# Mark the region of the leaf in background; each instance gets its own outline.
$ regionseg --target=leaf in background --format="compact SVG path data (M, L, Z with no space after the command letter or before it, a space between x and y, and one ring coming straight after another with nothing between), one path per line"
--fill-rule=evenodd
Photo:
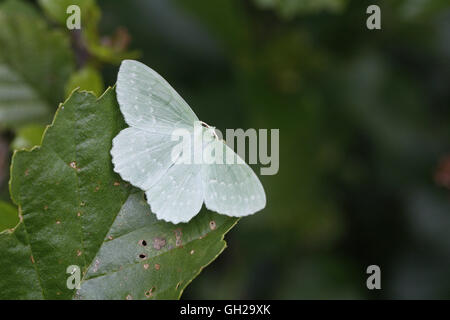
M31 124L20 128L16 131L16 135L14 139L11 144L11 149L30 149L34 146L40 145L43 134L45 130L45 126L35 124Z
M196 17L209 27L212 33L225 43L229 47L238 52L238 56L250 48L252 44L251 35L252 27L249 22L248 13L245 7L246 4L242 1L218 0L213 2L207 1L191 1L173 0L176 4L185 10L190 14Z
M74 62L68 38L64 34L54 30L50 30L43 19L39 17L31 6L21 1L10 0L0 4L0 127L16 127L30 122L39 123L50 121L53 109L64 97L64 87L70 74L74 68Z
M108 39L114 40L114 37L106 38L109 41L101 41L99 34L98 27L101 17L101 11L95 0L39 0L40 5L44 11L51 19L65 27L66 25L66 20L69 16L66 11L68 6L73 5L79 6L81 11L81 32L84 45L91 55L92 55L101 61L114 64L118 64L125 59L136 59L140 55L138 51L126 51L128 45L128 41L125 46L119 46Z
M66 87L66 96L69 96L72 91L76 88L80 88L80 91L84 90L87 91L92 91L97 97L101 95L104 90L104 86L102 77L100 73L95 69L91 67L84 67L72 75Z
M286 19L290 19L300 14L317 13L315 12L322 11L339 12L344 8L348 0L253 0L257 6L263 9L271 9L275 10L280 16Z
M75 91L67 101L59 107L52 125L46 131L41 146L30 151L19 151L14 154L11 175L11 196L19 208L23 222L16 227L14 232L6 231L0 234L0 299L40 298L49 299L145 299L149 298L172 299L179 298L183 290L200 271L220 254L226 245L223 236L236 223L237 219L211 213L200 214L188 224L175 225L157 220L144 200L142 192L132 189L113 172L110 153L113 138L125 126L113 89L108 89L98 100L91 93ZM76 293L66 287L67 277L66 268L71 265L79 265L83 275L80 290Z
M398 15L403 18L410 20L426 19L435 14L445 11L448 7L448 1L444 0L424 1L423 0L415 1L402 0L393 4L398 11ZM439 19L436 19L435 22L439 21Z
M19 221L18 213L16 208L10 204L2 201L0 201L0 231L10 228L12 228L16 226Z
M9 169L10 149L9 144L7 139L1 135L0 136L0 186L5 184L3 183L8 179L7 177L9 174ZM5 194L7 190L6 191L4 187L2 191L0 187L0 199L9 199L9 195Z

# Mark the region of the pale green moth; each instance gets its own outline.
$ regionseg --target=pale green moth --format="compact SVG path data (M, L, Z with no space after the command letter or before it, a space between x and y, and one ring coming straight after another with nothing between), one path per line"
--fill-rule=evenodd
M212 163L192 164L178 163L172 153L177 151L177 145L181 142L172 140L173 130L182 129L190 133L194 140L194 124L200 121L188 105L168 83L156 72L140 62L132 60L124 60L120 66L117 82L117 99L124 118L129 127L123 130L114 138L111 153L115 171L125 180L144 191L151 209L159 219L174 223L187 222L199 212L203 203L210 210L230 216L239 217L252 214L264 208L266 204L265 192L258 178L251 168L241 160L239 164L226 164L225 157L226 152L238 157L227 145L214 134L212 126L202 129L210 133L210 140L201 148L212 147L223 150L224 163Z

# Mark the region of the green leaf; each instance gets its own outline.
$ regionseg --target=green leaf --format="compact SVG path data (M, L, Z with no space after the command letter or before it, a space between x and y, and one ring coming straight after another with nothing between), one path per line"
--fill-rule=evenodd
M35 124L31 124L26 126L22 127L16 131L16 135L14 139L11 144L11 149L30 149L34 146L40 145L42 136L44 132L45 128L44 126Z
M175 225L157 220L144 199L142 192L131 188L113 172L110 154L112 139L125 125L118 107L114 91L109 89L98 99L88 92L76 92L58 109L53 123L46 131L41 146L29 151L16 151L13 157L10 186L12 199L18 206L23 221L13 231L0 233L0 299L42 298L49 299L178 299L183 290L196 275L222 252L226 245L223 236L238 220L206 211L187 224ZM65 269L73 264L79 266L82 272L81 288L76 292L67 288L66 283L68 276Z
M8 203L1 201L0 202L0 231L6 229L15 227L19 221L18 212L17 214L17 209Z
M66 35L60 32L49 29L46 23L34 10L30 5L20 1L10 0L0 4L0 127L16 127L30 122L39 123L51 121L51 116L54 106L64 98L64 87L74 67L74 61L70 47L70 42Z
M72 91L77 88L87 91L92 91L97 97L101 95L104 90L104 86L102 77L100 73L95 69L91 67L84 67L72 75L66 87L66 96L69 96Z

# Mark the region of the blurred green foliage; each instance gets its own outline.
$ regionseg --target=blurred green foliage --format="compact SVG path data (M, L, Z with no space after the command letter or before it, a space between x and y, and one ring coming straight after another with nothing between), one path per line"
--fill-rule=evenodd
M119 38L113 43L114 38L111 37L102 39L99 33L98 27L101 17L101 12L95 0L38 0L39 3L47 15L62 26L66 26L66 21L69 16L67 12L67 8L72 5L76 5L80 7L81 11L81 37L86 50L94 57L101 61L116 64L120 63L124 59L134 59L140 56L139 51L128 52L125 50L128 44L128 35L119 33Z
M72 75L68 82L66 86L66 96L69 96L72 91L77 88L80 88L80 90L91 91L98 97L102 94L104 90L104 86L102 77L100 73L94 68L90 67L84 67Z
M16 226L19 221L19 218L17 214L17 208L10 204L2 201L0 201L0 232L6 229L12 228Z
M43 125L35 124L30 124L25 126L24 126L17 130L14 140L11 143L11 147L13 150L18 149L30 149L34 146L37 146L41 144L41 138L44 132L45 128Z
M347 2L347 0L254 0L255 4L260 8L265 9L271 9L276 11L282 18L291 19L298 15L316 13L322 11L338 12L344 9Z
M103 15L96 34L113 34L119 26L125 27L104 43L119 49L129 42L143 54L140 60L161 73L187 101L201 119L220 128L280 128L280 171L276 176L261 176L268 198L267 208L254 216L243 219L227 237L229 248L186 289L185 298L450 298L450 235L449 170L450 118L448 84L450 80L450 4L442 0L420 0L376 1L381 8L382 30L369 31L366 27L368 1L222 0L211 1L153 0L107 1L98 1ZM109 86L115 83L118 67L108 63L120 61L121 53L99 64L103 55L90 52L87 65L95 67ZM377 292L366 290L366 267L371 264L380 265L382 272L382 290ZM84 52L75 47L74 53L78 68ZM15 133L5 132L1 141L10 142ZM3 181L2 199L7 199L6 177ZM7 164L0 167L7 172Z
M119 64L122 59L139 57L138 51L127 52L128 35L123 31L102 39L97 28L101 17L99 8L94 0L67 1L51 0L38 1L43 13L35 6L20 0L1 1L0 17L0 128L17 128L28 123L48 124L57 106L76 87L92 91L99 96L105 87L100 73L103 63ZM82 30L67 30L66 25L67 14L66 9L69 4L79 5L82 10ZM59 26L53 26L51 21L56 22ZM45 18L44 14L48 16L50 21Z
M74 69L74 62L69 40L60 30L51 30L41 15L32 7L21 1L10 0L1 4L0 13L0 128L15 128L26 123L35 122L47 122L51 119L56 106L64 97L64 85Z

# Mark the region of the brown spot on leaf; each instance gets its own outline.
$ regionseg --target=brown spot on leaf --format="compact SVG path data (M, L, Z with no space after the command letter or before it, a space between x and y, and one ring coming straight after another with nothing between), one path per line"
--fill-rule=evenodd
M216 228L216 223L213 219L212 221L210 221L209 225L211 230L215 230Z
M95 192L99 191L100 187L101 186L97 186L95 189Z
M110 234L108 237L109 240L113 240L113 238Z
M159 264L155 264L154 268L155 266L155 270L159 270L160 269L160 265Z
M126 300L132 300L133 299L131 295L130 294L126 296Z
M144 264L143 266L146 271L149 267L149 264Z
M93 269L93 272L97 272L98 271L99 263L100 265L100 260L96 259Z
M82 252L83 251L77 250L77 256L81 256Z
M48 205L45 205L44 208L44 210L47 210L48 209Z
M29 174L29 169L26 169L24 173L25 176L28 176Z
M114 182L114 184L112 185L116 186L120 186L120 182L116 182L118 181Z
M69 162L71 163L69 164L71 168L76 169L77 169L77 165L75 161L71 161L73 162Z
M152 287L152 288L145 292L146 297L149 298L153 296L153 292L155 291L155 287Z
M192 256L195 252L195 250L191 250L190 253Z
M164 238L156 237L153 240L153 248L157 250L159 250L165 246L166 242L166 240Z
M57 219L56 224L60 225L58 224L62 223L58 220Z
M77 216L80 217L81 216L81 212L77 212Z
M176 239L176 246L179 247L182 245L182 232L180 228L179 228L175 230L174 231Z
M30 255L30 259L33 264L35 263L35 261L33 255Z

